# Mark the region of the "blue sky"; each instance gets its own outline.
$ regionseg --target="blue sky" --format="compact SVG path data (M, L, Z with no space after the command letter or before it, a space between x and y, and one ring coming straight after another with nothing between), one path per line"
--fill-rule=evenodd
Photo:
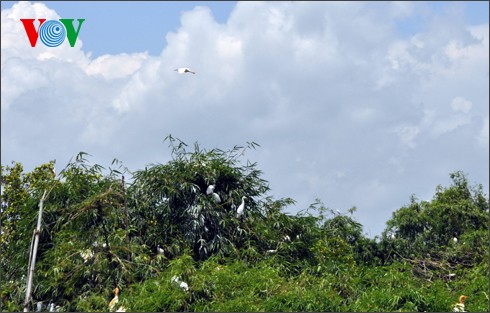
M257 150L248 152L245 157L260 166L275 198L290 197L298 202L287 211L294 213L307 207L318 198L328 207L345 212L352 206L357 206L356 217L368 235L379 235L393 211L409 203L411 194L422 200L431 200L437 186L450 184L449 173L462 169L472 184L481 183L488 195L489 167L489 139L488 2L144 2L2 2L1 156L3 165L18 160L27 170L54 159L61 168L80 151L91 153L94 164L109 165L115 157L133 171L152 163L164 163L170 159L170 151L162 141L168 133L190 144L197 141L202 147L226 149L253 140L262 146ZM86 18L76 45L72 49L66 42L58 47L30 46L19 18ZM184 66L192 68L197 75L180 75L172 70Z
M121 1L117 2L111 1L51 1L46 3L63 18L86 18L86 22L82 28L84 41L84 49L92 52L94 57L107 54L141 52L146 51L153 55L158 55L165 46L165 34L170 31L175 31L180 26L180 13L190 10L196 6L206 6L210 8L216 21L222 23L226 21L236 2L232 1ZM7 8L12 6L16 2L10 1L2 1L2 7Z
M158 55L165 46L164 35L170 31L176 31L180 25L180 14L197 6L206 6L210 8L215 19L219 23L225 24L237 1L121 1L117 2L111 1L44 1L63 18L87 18L86 23L83 27L84 49L92 52L92 56L96 57L105 54L128 53L148 51L152 55ZM441 1L426 2L427 10L436 11L450 10L458 6L463 8L462 13L467 23L476 25L488 21L489 1L469 1L465 2ZM397 29L401 36L409 36L421 30L430 15L429 11L396 21ZM2 8L10 8L17 1L2 1ZM374 2L370 6L384 6L388 3Z

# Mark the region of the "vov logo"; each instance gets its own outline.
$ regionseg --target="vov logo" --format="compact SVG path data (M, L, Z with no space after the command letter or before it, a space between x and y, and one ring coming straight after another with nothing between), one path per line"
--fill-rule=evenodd
M74 19L59 19L59 21L54 20L38 19L39 23L38 29L36 31L34 24L35 19L20 19L24 26L27 36L32 47L36 47L38 37L44 45L48 47L56 47L62 44L66 37L68 40L71 47L74 47L76 40L77 39L82 25L85 19L78 19L78 27L76 31L73 25Z

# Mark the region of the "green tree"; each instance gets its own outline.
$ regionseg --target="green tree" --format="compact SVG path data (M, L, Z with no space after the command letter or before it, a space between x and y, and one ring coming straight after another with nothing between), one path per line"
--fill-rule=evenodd
M266 197L269 187L266 181L260 177L262 172L256 168L256 163L239 164L239 159L247 149L256 149L257 143L248 143L246 147L235 146L229 152L218 149L207 150L200 148L198 144L194 144L194 151L190 152L186 150L187 144L168 135L167 139L172 149L172 160L165 164L155 164L134 173L134 181L129 189L131 213L137 231L133 234L140 238L143 244L155 251L159 244L164 249L166 257L172 258L182 254L186 247L191 247L195 259L204 259L214 254L229 255L254 240L253 229L267 217L267 211L272 205ZM244 196L246 208L243 216L237 217L236 210L242 200ZM208 194L207 190L210 185L214 186L213 194Z
M0 268L3 285L1 299L2 305L11 310L19 310L25 296L27 269L30 251L30 246L37 219L39 201L45 190L54 186L54 161L36 168L30 173L24 173L21 163L15 163L11 166L2 167L1 186L2 190L1 197L1 208L0 223L1 227L0 248ZM51 246L42 239L38 249L41 253ZM45 229L42 229L41 238L49 237Z
M412 195L410 204L393 213L380 240L363 236L362 225L354 218L355 206L345 214L329 209L318 199L309 207L294 215L284 213L284 209L295 202L289 198L275 200L255 163L241 161L243 154L258 145L254 143L224 151L219 149L206 150L195 144L191 152L183 141L168 136L173 159L164 164L153 164L132 174L116 160L107 169L97 164L91 165L83 151L56 176L53 162L43 165L26 174L19 162L2 168L1 229L1 310L20 311L23 305L30 242L37 218L39 201L44 191L48 189L40 239L32 301L54 302L65 311L107 311L114 287L120 287L119 305L130 311L448 311L461 293L468 295L467 310L485 311L488 301L488 200L481 186L471 187L461 172L451 173L453 184L446 188L438 186L433 200L420 202ZM245 195L245 215L237 216L236 209ZM186 282L189 290L173 282L174 276ZM210 185L215 185L213 192L220 198L206 192ZM163 250L162 254L157 250L158 244Z
M477 231L488 229L488 201L483 193L481 185L469 188L466 176L461 171L449 174L454 183L446 188L438 186L433 200L429 202L425 201L419 202L412 195L410 205L402 208L393 213L393 217L387 223L387 227L383 234L383 245L389 250L394 252L400 256L408 258L424 257L428 254L437 254L454 245L454 240L461 241L463 235Z

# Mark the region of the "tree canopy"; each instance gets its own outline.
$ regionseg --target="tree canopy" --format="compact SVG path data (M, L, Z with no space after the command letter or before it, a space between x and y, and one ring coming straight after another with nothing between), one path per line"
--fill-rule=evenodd
M39 201L46 190L32 296L29 306L33 311L38 303L44 312L52 305L58 311L108 311L115 286L121 290L116 307L132 311L450 311L461 293L469 296L466 306L469 311L488 311L488 255L489 200L481 185L470 186L466 175L460 171L449 174L453 182L449 187L437 186L432 201L420 201L413 195L408 204L394 211L381 236L370 239L363 234L363 227L355 218L356 207L350 208L345 215L332 210L319 199L296 215L286 214L288 205L295 204L292 198L275 199L257 164L242 160L247 150L259 147L254 141L228 150L201 148L196 142L192 148L178 139L167 136L173 159L164 164L151 164L143 169L132 172L115 159L109 167L89 163L89 154L82 152L57 174L53 160L26 173L19 162L1 167L1 305L2 311L20 311L24 305L30 246L38 214ZM242 198L245 204L244 215L236 214Z

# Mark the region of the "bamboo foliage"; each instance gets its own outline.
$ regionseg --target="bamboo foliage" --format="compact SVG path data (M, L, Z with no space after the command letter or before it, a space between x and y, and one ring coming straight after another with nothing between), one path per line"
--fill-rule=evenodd
M54 162L44 164L26 174L18 163L2 168L1 245L1 311L33 310L36 303L42 303L41 309L55 308L59 311L106 311L116 286L120 291L118 304L131 311L449 311L460 294L470 295L465 308L475 311L486 311L488 304L488 199L480 186L469 186L463 172L450 173L453 183L447 187L438 186L432 201L418 201L414 195L408 204L395 211L381 237L367 238L355 216L356 206L342 212L330 208L319 199L295 215L284 212L295 201L289 198L275 199L267 182L255 163L242 160L246 151L258 148L254 142L227 150L203 149L196 143L191 148L180 140L168 136L173 159L163 164L150 164L144 169L131 172L116 160L107 168L89 162L87 154L82 152L54 177ZM247 197L244 218L237 218L236 209L243 195ZM211 183L222 202L218 202L205 191ZM188 287L183 288L174 282L176 277Z

